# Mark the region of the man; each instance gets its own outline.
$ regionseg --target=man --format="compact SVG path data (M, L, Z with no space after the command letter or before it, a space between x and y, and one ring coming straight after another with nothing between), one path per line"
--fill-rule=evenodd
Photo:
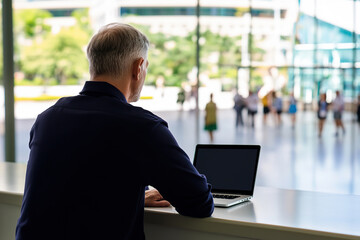
M338 136L338 129L341 128L342 128L343 133L345 133L345 129L344 125L342 121L342 112L343 114L345 104L343 99L341 95L339 90L336 91L336 96L332 104L333 111L335 123L336 129L335 136Z
M200 175L192 165L188 157L179 146L169 131L165 121L146 110L128 104L138 100L146 75L148 65L147 54L149 43L147 37L131 26L123 24L109 24L100 30L91 40L87 49L91 77L78 96L62 98L54 105L39 115L30 133L30 154L27 171L24 195L22 208L16 231L16 240L38 239L145 239L143 227L144 199L146 194L146 206L168 206L170 202L180 214L196 217L207 217L211 215L214 207L209 185L204 176ZM144 192L149 184L160 191L155 190Z

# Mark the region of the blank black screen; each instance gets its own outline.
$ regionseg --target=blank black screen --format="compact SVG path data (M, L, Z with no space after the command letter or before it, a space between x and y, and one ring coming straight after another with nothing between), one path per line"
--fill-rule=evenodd
M214 190L234 190L243 192L244 191L253 191L253 187L256 175L257 161L259 150L255 148L253 149L237 149L227 148L223 149L205 148L198 148L196 153L195 166L200 173L205 175L208 181L212 186Z

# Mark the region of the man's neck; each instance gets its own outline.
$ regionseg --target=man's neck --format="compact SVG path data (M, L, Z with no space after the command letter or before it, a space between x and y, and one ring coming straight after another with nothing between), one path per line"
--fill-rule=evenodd
M127 101L129 100L130 92L130 81L126 81L126 79L117 79L111 76L107 75L99 75L101 76L91 77L90 81L93 81L106 82L112 85L118 89L125 97Z

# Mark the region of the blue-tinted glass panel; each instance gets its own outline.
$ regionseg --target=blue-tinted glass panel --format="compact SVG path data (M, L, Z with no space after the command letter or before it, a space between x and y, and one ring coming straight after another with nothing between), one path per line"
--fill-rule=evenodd
M165 15L178 16L191 16L196 15L196 7L179 7L175 8L171 7L121 7L120 10L120 16L128 15L149 16L161 16ZM206 7L201 7L200 14L204 16L239 16L239 9L235 8ZM252 9L252 16L254 17L269 18L273 18L274 14L274 10L270 9ZM280 12L281 19L285 17L287 12L286 10L282 9Z
M52 15L54 17L70 17L75 10L81 10L79 9L47 9L47 11L49 11Z
M348 43L353 41L352 32L324 21L318 18L316 20L314 16L310 16L302 13L300 16L298 23L298 36L299 43L303 44L316 43ZM316 42L314 41L316 37Z

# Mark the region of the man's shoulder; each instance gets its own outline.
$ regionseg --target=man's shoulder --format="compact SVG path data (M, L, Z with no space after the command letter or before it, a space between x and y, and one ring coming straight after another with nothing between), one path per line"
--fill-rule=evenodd
M68 97L63 97L59 99L52 105L39 114L40 115L46 115L51 113L54 109L63 107L65 108L72 105L72 100L76 99L79 96L70 96Z
M42 114L46 114L47 111L51 111L53 109L62 108L77 109L80 111L97 111L102 112L106 115L116 118L120 117L142 122L146 122L155 124L159 123L163 124L167 127L167 123L162 118L147 110L141 107L135 106L125 102L112 101L106 102L99 104L99 102L95 102L86 101L89 99L80 99L83 97L79 94L78 96L64 97L60 99L52 106L43 112Z
M161 123L167 125L166 121L164 120L160 117L148 110L144 109L141 107L134 106L130 105L137 114L136 115L140 118L142 118L149 121L156 123Z

